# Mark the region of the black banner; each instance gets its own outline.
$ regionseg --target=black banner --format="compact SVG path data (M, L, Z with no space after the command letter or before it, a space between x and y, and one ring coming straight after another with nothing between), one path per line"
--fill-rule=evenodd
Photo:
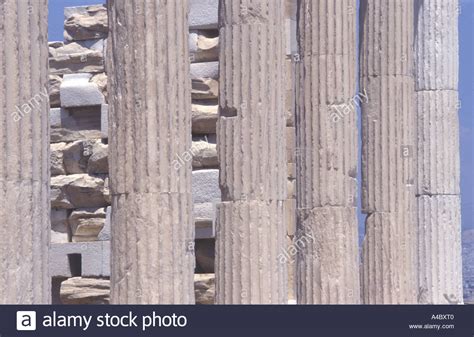
M447 336L474 337L474 306L465 305L445 306L304 306L289 305L291 306L0 306L0 337L21 336L69 337L80 336L168 336L283 336L289 337L306 335L311 336L383 336Z

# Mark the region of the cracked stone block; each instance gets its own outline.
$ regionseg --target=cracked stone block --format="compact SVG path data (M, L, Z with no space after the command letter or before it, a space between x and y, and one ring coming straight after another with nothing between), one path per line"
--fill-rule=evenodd
M65 30L64 35L65 40L70 41L74 41L95 39L107 37L108 33L108 22L107 9L105 5L91 5L93 6L70 7L65 8L64 12L65 16L65 21L64 26Z
M104 55L102 50L87 48L80 44L75 42L67 44L54 42L49 44L49 58L50 74L54 74L59 75L64 74L87 73L100 73L104 72Z

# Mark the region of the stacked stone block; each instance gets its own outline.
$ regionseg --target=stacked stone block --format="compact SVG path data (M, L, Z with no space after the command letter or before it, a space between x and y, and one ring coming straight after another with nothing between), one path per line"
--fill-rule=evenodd
M360 302L358 245L356 209L357 137L357 125L356 106L364 98L356 94L355 58L356 32L356 2L351 0L337 1L315 0L299 1L298 32L299 53L297 91L297 122L296 126L297 144L297 233L296 243L298 247L297 290L298 304L355 304Z
M414 3L410 0L362 0L361 8L360 90L367 93L368 101L362 103L362 211L367 214L365 236L362 249L362 265L361 276L363 301L367 304L404 304L417 302L417 283L415 263L416 225L414 217L415 211L415 173L414 167L416 155L414 105L413 54L412 49L414 31L413 20Z
M462 303L463 294L462 289L461 236L459 130L458 110L459 106L458 87L459 52L458 33L458 12L459 4L457 0L417 0L415 3L417 10L415 40L415 83L418 165L416 187L418 214L418 241L419 297L420 303L437 304L445 304Z
M50 113L51 129L51 204L52 242L56 244L97 241L97 237L104 225L106 214L105 208L111 204L108 189L108 169L107 144L102 140L101 125L101 116L107 109L104 58L107 33L107 15L105 5L71 8L65 9L65 42L49 42L50 88L51 109ZM96 24L92 25L92 16Z
M48 266L49 232L50 233L48 200L49 196L48 140L49 136L48 106L47 41L47 0L40 0L35 2L17 1L1 1L0 6L0 42L2 49L0 56L0 100L1 104L0 125L0 252L0 304L46 304L50 302L50 284Z

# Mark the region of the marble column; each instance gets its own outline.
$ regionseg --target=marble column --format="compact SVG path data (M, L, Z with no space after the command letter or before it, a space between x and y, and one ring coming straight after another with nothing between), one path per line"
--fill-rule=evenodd
M22 1L7 0L0 3L0 70L0 115L0 201L0 304L48 304L51 300L48 256L50 239L49 198L49 105L48 82L48 30L48 0Z
M361 278L362 286L362 296L364 304L400 304L417 303L416 247L415 194L415 173L416 155L414 103L413 54L414 16L414 0L362 0L360 12L361 23L360 38L360 90L367 93L367 102L362 102L362 210L366 214L365 235L362 250Z
M218 152L220 167L220 185L222 193L222 202L218 206L216 241L216 302L220 304L282 304L287 302L287 262L284 257L286 250L285 202L287 195L287 166L285 148L285 100L284 65L285 49L284 0L220 0L219 8L220 46L220 80L218 133Z
M434 304L450 304L463 302L461 249L460 173L458 102L458 71L459 65L458 14L459 4L457 0L416 0L415 63L415 75L418 165L417 178L418 234L419 303Z
M111 302L117 304L194 304L193 276L194 270L194 228L192 218L191 173L191 87L188 48L188 1L144 0L134 1L108 0L110 35L108 40L109 60L107 66L112 105L109 117L109 147L110 185L112 196L112 218Z
M300 0L298 13L298 40L299 46L297 90L296 126L297 152L296 158L297 166L297 210L298 218L295 247L298 252L297 267L297 298L299 304L360 304L360 292L356 201L357 189L356 182L358 151L357 108L366 97L356 94L356 0Z

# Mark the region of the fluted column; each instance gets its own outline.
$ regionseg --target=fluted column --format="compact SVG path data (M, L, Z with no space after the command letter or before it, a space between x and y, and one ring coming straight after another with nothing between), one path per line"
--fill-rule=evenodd
M298 304L339 304L360 303L360 294L356 199L357 188L356 184L358 140L356 108L365 98L361 95L356 95L356 0L300 0L299 5L298 30L299 56L297 90L297 203L298 223L295 243L298 247L297 290Z
M108 70L110 82L109 87L113 98L109 118L110 135L109 139L110 183L112 198L112 234L111 301L116 304L181 304L194 303L193 277L194 265L194 231L192 217L191 176L191 103L189 75L187 1L143 0L133 2L122 0L108 0L110 29Z
M48 254L50 237L49 202L49 112L47 27L48 5L47 0L8 0L0 2L0 107L1 111L0 124L0 304L46 304L51 302Z
M414 83L412 71L413 54L412 49L414 26L414 0L361 0L361 11L360 90L366 92L368 97L367 102L362 102L362 211L367 214L365 239L363 243L361 280L364 304L392 304L417 302L417 280L415 266L416 225L414 217L415 211L415 190L414 167L416 155L414 105Z
M463 303L462 281L461 242L460 187L459 129L458 112L458 77L459 57L458 34L458 0L415 0L417 10L415 40L415 74L418 164L417 180L418 228L418 249L419 291L420 303L435 304Z
M285 207L287 176L285 148L284 72L284 0L221 0L219 9L220 21L220 110L218 124L218 151L220 166L220 183L222 194L222 202L218 207L218 218L216 238L216 302L222 304L271 304L286 303L287 291L286 262L282 257L285 253L286 244Z

